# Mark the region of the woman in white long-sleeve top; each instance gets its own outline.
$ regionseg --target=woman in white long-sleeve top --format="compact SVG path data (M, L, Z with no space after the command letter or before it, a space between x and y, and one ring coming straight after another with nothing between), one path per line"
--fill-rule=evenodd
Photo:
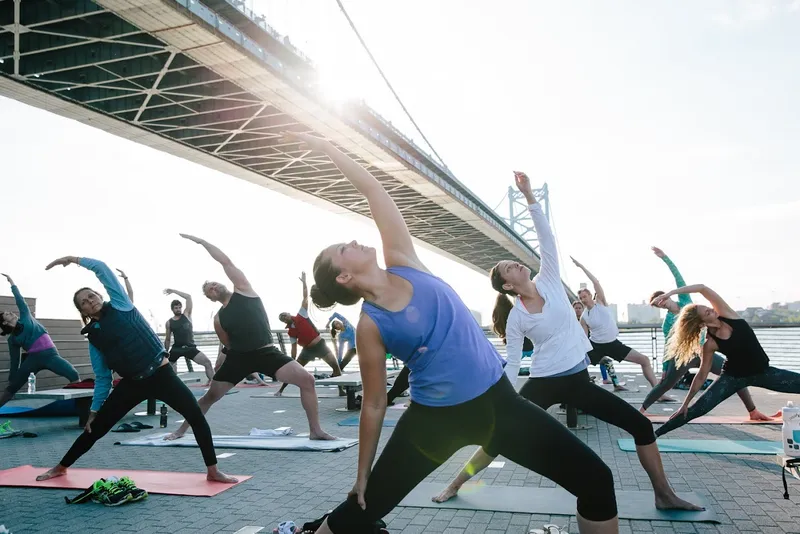
M492 287L499 293L493 316L495 331L507 340L507 361L505 372L509 378L516 379L521 360L524 337L531 338L536 348L530 370L530 376L519 394L545 410L557 403L567 403L608 423L626 430L634 437L640 461L650 477L655 493L655 506L660 509L702 510L701 508L680 499L670 486L664 471L651 422L624 400L591 382L587 369L590 363L587 354L592 347L581 325L575 319L575 314L562 284L555 238L543 212L532 193L528 177L523 173L515 172L515 183L527 200L539 241L541 261L540 271L532 281L530 269L515 261L501 261L490 272ZM456 479L433 501L442 502L455 496L464 482L489 465L494 458L479 448ZM513 305L506 295L516 297Z

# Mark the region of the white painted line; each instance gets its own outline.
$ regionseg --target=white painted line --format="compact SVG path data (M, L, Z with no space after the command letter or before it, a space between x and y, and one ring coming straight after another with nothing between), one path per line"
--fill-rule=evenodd
M253 526L246 526L236 531L234 534L255 534L262 531L265 527Z
M674 412L674 409L670 408L663 408L663 411L668 412Z
M278 414L283 413L287 412L285 411L287 410L277 410L272 413L274 413Z
M500 461L492 461L488 467L488 468L492 468L499 469L504 467L505 463L506 462Z
M177 420L176 423L182 423L186 421L183 419L179 420Z
M224 454L219 454L217 455L217 459L223 459L231 457L237 453L222 453Z

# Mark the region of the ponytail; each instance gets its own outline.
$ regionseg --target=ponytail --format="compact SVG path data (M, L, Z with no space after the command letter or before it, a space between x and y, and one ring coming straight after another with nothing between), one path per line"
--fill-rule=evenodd
M498 293L492 315L493 330L502 340L504 345L506 342L506 331L507 321L510 313L513 308L513 302L504 294Z

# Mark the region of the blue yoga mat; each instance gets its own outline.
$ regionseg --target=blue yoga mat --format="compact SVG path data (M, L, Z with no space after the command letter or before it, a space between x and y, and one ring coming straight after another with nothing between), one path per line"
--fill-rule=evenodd
M779 453L783 450L781 442L775 441L762 441L744 440L740 441L728 440L677 439L658 439L657 443L661 453L698 453L721 454L766 454L773 455ZM632 452L636 450L633 439L618 439L618 445L624 451Z
M354 416L343 420L338 423L339 426L359 426L360 419L359 416ZM397 423L397 420L391 419L384 419L382 426L385 427L395 427Z
M17 417L45 417L68 416L73 416L77 415L77 410L74 399L60 400L35 408L23 406L4 406L0 408L0 416Z

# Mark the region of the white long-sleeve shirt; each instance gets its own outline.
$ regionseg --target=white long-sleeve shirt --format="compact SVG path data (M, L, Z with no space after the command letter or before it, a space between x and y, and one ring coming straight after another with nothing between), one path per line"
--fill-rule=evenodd
M521 360L524 337L531 339L535 347L530 370L530 377L545 377L559 374L578 366L586 357L592 346L576 317L561 281L557 248L553 233L540 205L535 203L528 206L533 220L539 242L541 261L540 272L532 279L539 293L545 302L542 313L531 314L517 296L514 306L509 315L506 329L507 349L507 361L505 372L513 384L517 378Z

